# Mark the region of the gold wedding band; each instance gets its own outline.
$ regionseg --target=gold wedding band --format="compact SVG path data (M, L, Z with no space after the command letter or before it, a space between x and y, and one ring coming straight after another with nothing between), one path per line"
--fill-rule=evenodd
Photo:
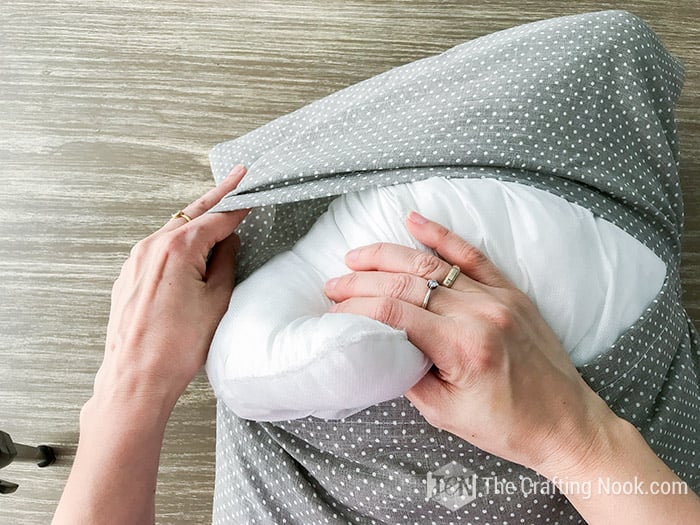
M454 264L443 281L442 285L450 289L456 280L460 273L460 267Z
M182 218L186 220L186 222L188 222L192 221L192 218L186 214L185 214L183 210L180 210L171 216L171 220Z

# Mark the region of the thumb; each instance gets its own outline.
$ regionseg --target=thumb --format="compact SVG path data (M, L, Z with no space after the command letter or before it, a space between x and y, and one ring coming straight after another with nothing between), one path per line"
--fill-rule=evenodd
M417 408L429 424L435 427L444 429L449 417L452 401L449 389L449 385L442 381L433 371L429 371L421 380L405 393L405 397Z
M210 288L218 290L220 289L227 293L231 292L233 288L235 280L235 275L236 253L240 246L240 239L235 233L230 235L221 241L215 244L207 266L206 279L207 283Z

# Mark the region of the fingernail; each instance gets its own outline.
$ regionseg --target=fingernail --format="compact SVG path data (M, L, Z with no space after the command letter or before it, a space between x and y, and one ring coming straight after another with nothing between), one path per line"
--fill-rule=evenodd
M231 171L227 177L233 177L237 176L241 174L245 168L243 165L236 165Z
M332 278L326 282L325 287L327 290L331 290L335 288L339 280L339 278Z
M408 214L407 218L409 221L415 224L421 225L427 223L428 221L427 219L418 213L414 211L412 211Z
M353 249L346 254L346 261L356 261L359 255L359 249Z

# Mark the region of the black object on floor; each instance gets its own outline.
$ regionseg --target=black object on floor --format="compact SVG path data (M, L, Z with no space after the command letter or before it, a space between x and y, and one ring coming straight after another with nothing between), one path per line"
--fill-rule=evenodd
M13 442L11 436L5 432L0 431L0 469L5 467L15 461L21 461L36 462L37 466L41 468L46 467L54 463L56 459L54 451L52 447L45 445L40 445L36 447L21 444ZM0 494L7 494L15 492L19 486L14 483L0 480Z

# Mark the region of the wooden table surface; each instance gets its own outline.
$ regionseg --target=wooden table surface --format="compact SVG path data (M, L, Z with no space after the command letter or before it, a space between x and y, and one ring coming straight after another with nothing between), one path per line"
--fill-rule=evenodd
M0 426L18 442L54 444L61 457L57 465L44 470L16 463L0 472L0 478L21 483L17 493L0 497L0 525L48 523L64 484L76 447L79 409L90 394L93 376L101 360L111 285L132 244L156 228L174 212L212 185L206 154L213 144L243 133L324 95L393 67L441 51L463 41L497 30L542 18L608 8L625 8L641 16L656 30L669 49L685 62L688 77L679 108L683 183L687 213L683 271L686 305L696 323L700 318L700 183L697 176L700 165L700 5L696 0L615 2L530 0L484 2L428 1L140 0L78 0L66 2L3 0L0 12ZM158 523L209 523L213 488L215 414L214 401L205 379L200 376L184 395L170 422L162 459L158 498Z

